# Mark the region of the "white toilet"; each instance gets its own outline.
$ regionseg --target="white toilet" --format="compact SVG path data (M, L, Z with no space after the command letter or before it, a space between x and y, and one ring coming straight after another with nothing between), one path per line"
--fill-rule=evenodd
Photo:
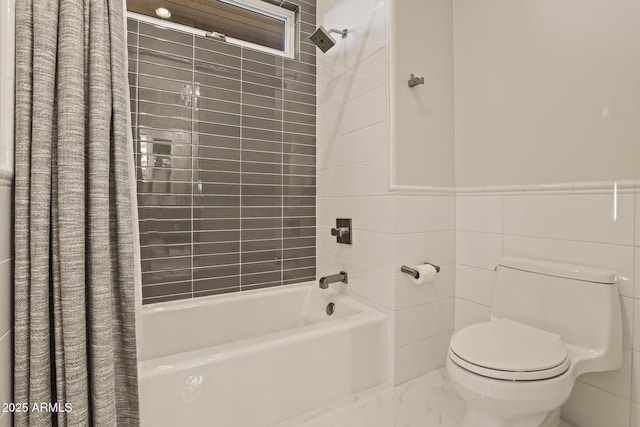
M468 326L460 330L451 338L446 366L450 379L467 404L462 427L557 427L560 422L560 407L568 399L577 377L583 373L619 369L622 363L622 321L615 272L596 268L525 258L505 258L498 264L492 300L490 321Z

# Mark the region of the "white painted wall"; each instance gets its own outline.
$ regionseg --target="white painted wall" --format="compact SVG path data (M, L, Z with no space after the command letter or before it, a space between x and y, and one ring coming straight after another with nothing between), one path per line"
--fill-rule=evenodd
M344 270L349 273L349 285L340 286L348 293L385 313L388 320L388 381L397 384L444 365L449 338L453 329L454 255L454 193L435 195L421 193L406 195L389 193L388 186L390 96L390 50L388 30L393 31L391 19L395 2L391 0L319 0L318 5L318 24L330 28L349 28L349 37L342 39L326 54L318 53L318 154L317 211L318 230L317 241L318 277ZM401 264L416 264L430 261L441 265L443 269L435 283L417 287L399 272ZM338 245L329 233L338 217L353 218L353 246Z
M640 2L633 0L518 0L454 0L455 36L455 119L456 183L458 187L618 180L637 179L640 175L640 29Z
M12 198L13 156L13 133L14 49L14 30L15 4L14 0L0 0L0 403L12 401L12 361L13 357L12 338L13 325L12 314L12 270L13 266L12 257ZM11 413L0 414L0 427L10 427L13 423Z
M391 112L395 117L395 155L393 161L395 168L395 183L402 186L441 187L454 187L454 143L453 68L453 3L449 0L395 0L393 42L394 92ZM408 81L412 73L425 79L425 84L409 88Z

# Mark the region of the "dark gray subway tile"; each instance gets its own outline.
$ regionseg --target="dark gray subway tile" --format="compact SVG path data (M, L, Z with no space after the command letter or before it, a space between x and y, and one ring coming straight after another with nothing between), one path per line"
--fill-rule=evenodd
M194 255L206 255L217 254L232 253L236 253L240 252L240 242L226 242L222 243L216 243L194 244Z
M206 267L194 268L193 273L193 280L208 278L216 278L226 276L234 276L240 274L240 264L225 266L210 267Z
M191 112L191 106L189 106L185 97L180 93L167 92L163 90L158 90L142 88L138 88L138 96L140 101L146 101L165 106L173 106L171 105L179 106Z
M316 98L315 94L307 94L299 92L290 91L285 89L283 92L283 101L291 101L300 103L304 103L314 105L316 105Z
M193 215L194 219L210 219L237 218L240 213L239 207L193 207Z
M266 261L275 261L279 262L282 258L282 251L279 249L275 250L269 250L253 252L242 252L242 259L243 263L248 263Z
M199 87L200 95L197 100L199 106L203 101L204 98L220 101L239 103L241 99L241 95L239 91L233 90L224 89L222 88L202 85Z
M248 173L273 174L281 174L283 169L282 164L278 163L256 163L248 162L243 160L242 165L242 169L243 173Z
M214 52L239 57L241 54L241 48L238 46L230 44L226 42L213 39L201 36L195 36L195 47L201 49L205 49Z
M286 270L299 269L304 268L315 267L316 263L316 257L310 257L308 258L304 258L289 260L283 260L283 269Z
M283 280L287 283L295 283L295 281L304 278L310 278L315 281L316 271L315 266L310 268L306 268L295 270L283 270Z
M142 282L143 286L150 284L173 282L177 282L189 280L191 279L192 270L190 269L173 270L158 272L142 272Z
M281 217L284 209L280 206L278 207L242 207L242 216L247 218L266 217Z
M280 280L276 280L278 281L269 282L265 282L253 284L243 285L241 287L241 291L255 290L259 289L263 289L275 287L282 286L283 282Z
M194 194L227 194L228 191L235 195L235 187L228 187L220 184L236 184L240 183L240 174L233 172L221 172L197 170L194 173L194 179L197 183L194 186Z
M302 72L309 74L316 75L316 66L302 63L298 61L291 59L284 59L284 66L285 70L290 70Z
M138 194L137 200L139 206L190 206L192 201L191 199L192 195L187 195L143 194Z
M296 133L300 134L311 135L315 137L316 133L316 125L309 125L287 122L283 122L283 131L286 132Z
M192 116L191 108L181 105L157 103L152 103L141 100L138 103L138 112L141 114L179 118L186 120L191 120Z
M233 277L210 278L193 281L193 287L194 291L204 295L207 291L211 292L218 291L214 293L210 293L209 295L229 292L234 292L239 290L239 276L231 276Z
M282 275L281 270L276 272L269 272L253 274L248 274L241 276L241 286L257 285L263 283L280 283Z
M282 206L283 202L282 196L249 196L243 195L241 199L243 208L248 207L277 207Z
M140 233L159 232L170 232L191 231L191 219L181 220L146 220L140 219L138 223L139 223L139 227Z
M316 186L284 186L283 189L283 195L288 196L316 196Z
M194 267L206 267L239 264L240 262L240 253L231 253L229 254L201 255L195 256L193 258L193 263Z
M240 147L240 138L236 137L227 136L221 135L213 135L199 134L194 136L194 143L203 146L219 147L239 149Z
M267 152L251 151L247 151L243 150L242 159L243 162L249 162L272 163L282 163L283 154L279 153Z
M205 122L216 124L222 124L236 126L240 126L241 122L241 116L238 114L231 114L223 112L218 112L203 110L199 110L194 113L194 119L199 121L200 123Z
M314 66L316 65L316 55L308 54L300 51L299 56L299 60L303 63Z
M316 126L316 119L315 115L307 114L302 114L294 112L285 111L283 115L283 121L288 122L310 125Z
M194 52L194 59L196 63L207 64L213 64L240 69L241 67L241 58L238 56L229 55L216 52L209 50L202 49L196 48Z
M315 216L315 207L310 206L308 207L283 207L283 216L287 217L304 216Z
M302 238L297 238L283 239L283 249L299 248L304 247L310 247L315 246L316 242L315 237L306 237Z
M169 270L186 269L191 269L191 257L172 257L170 258L163 258L148 260L142 260L141 264L142 270L148 272Z
M167 301L169 300L173 300L172 296L178 294L182 294L189 293L190 295L192 285L190 281L184 281L182 282L172 283L152 285L147 285L142 287L142 293L143 299L162 297L168 297Z
M189 46L193 44L193 35L188 33L169 28L142 22L140 22L138 30L140 34L171 42L184 44Z
M241 104L236 102L223 101L223 100L199 97L197 101L197 108L196 112L203 111L203 110L224 112L231 114L241 114Z
M315 15L309 13L303 10L299 12L299 16L301 21L305 23L308 23L312 25L315 25Z
M316 217L284 217L283 220L283 227L288 228L295 228L302 227L315 228L316 222Z
M221 231L193 231L193 243L213 243L232 242L236 242L240 240L240 230L225 230Z
M243 59L242 64L242 69L249 72L261 74L278 78L282 80L283 74L283 70L282 66L278 66L270 65L245 59Z
M315 147L316 141L316 135L308 135L295 133L283 132L282 137L282 141L286 143L300 144L309 145L314 145Z
M290 164L310 166L316 166L316 160L315 156L305 155L299 155L283 154L283 164Z
M246 128L248 129L243 129L242 134L243 138L262 140L277 142L281 142L283 139L283 133L278 131L273 131L258 129L250 128Z
M264 129L276 131L282 131L283 127L283 123L279 120L265 119L260 118L243 116L242 119L242 126L245 127L260 129Z
M307 40L309 40L309 37L316 29L315 25L305 22L301 22L300 25L300 31L303 33L307 33L300 36L302 37L306 37Z
M128 20L127 18L127 31L136 33L138 32L138 28L139 22L137 19L133 19L129 18Z
M192 75L192 70L186 70L170 67L165 64L160 64L138 61L138 72L145 75L157 77L173 81L178 81L182 82L186 85L191 85Z
M193 123L194 131L204 134L216 135L234 137L240 137L240 127L230 125L216 124L201 122Z
M282 258L286 260L287 259L291 259L305 257L315 257L316 253L316 247L306 247L308 248L303 248L287 249L283 250L282 254Z
M244 93L242 95L242 104L245 105L255 106L269 108L279 110L283 108L283 102L281 98L274 98Z
M285 228L283 231L283 238L306 237L312 237L316 235L315 227L302 227L300 228Z
M243 150L260 151L277 152L279 153L283 151L283 146L282 142L278 141L267 141L255 140L243 138L242 142L242 146Z
M282 250L282 239L276 239L274 240L265 240L247 241L241 242L241 250L243 254L242 256L243 262L246 262L244 253L248 252L267 251Z
M152 304L179 300L188 299L192 298L192 293L187 293L173 295L170 295L152 298L143 298L143 303L144 305L148 304Z
M284 77L286 82L292 81L296 82L307 83L305 84L316 86L316 75L290 69L285 69L284 73Z
M194 158L210 159L231 160L240 160L241 151L237 149L220 148L216 147L198 146L194 146Z
M220 75L216 75L209 73L196 72L194 76L195 81L194 85L200 88L201 96L207 96L202 92L206 88L217 88L232 91L240 91L241 87L241 83L239 79L239 71L238 75L232 74Z
M315 197L307 197L289 196L283 198L283 208L292 207L315 207Z
M167 67L171 69L176 69L191 74L193 67L193 61L189 58L181 56L169 54L148 49L140 48L137 53L140 64L139 70L143 73L153 75L154 68L150 66L161 67Z
M301 41L299 45L299 50L300 54L307 53L305 54L313 55L317 49L315 45L311 43L312 42L307 43L302 40Z
M140 219L174 219L178 220L183 219L187 219L191 217L191 208L189 207L182 208L164 207L141 207L139 209Z
M215 195L199 194L195 194L193 202L194 206L209 207L231 207L240 205L240 195Z
M283 116L283 112L279 109L265 108L247 105L244 105L242 109L242 113L244 117L256 117L266 119L278 120L282 120Z
M182 194L190 194L191 192L192 184L188 183L167 182L159 181L146 181L142 182L138 179L137 185L137 189L138 193L159 193ZM142 219L142 214L140 216Z
M282 268L282 262L278 261L267 261L269 262L247 263L241 265L241 273L242 275L259 273L280 271Z
M171 118L154 116L143 114L138 114L138 123L139 127L153 128L158 129L162 129L181 130L187 132L191 132L192 125L190 120L181 119L177 118Z
M165 53L165 54L181 56L187 58L192 58L192 47L188 45L179 44L163 40L152 38L140 33L139 40L139 45L140 49L145 49Z
M283 146L283 153L306 155L316 157L316 147L311 145L302 145L298 144L284 143Z
M191 241L191 233L183 233L179 232L175 233L169 233L158 232L154 233L140 233L140 245L143 246L166 245L172 245L189 244Z
M144 259L162 258L172 257L191 256L191 245L177 245L175 246L159 246L141 247L141 257L144 261Z
M240 230L240 223L241 223L239 218L235 218L231 219L199 219L193 221L193 231L205 231L228 230Z
M316 179L315 175L311 176L283 176L283 186L316 186Z
M292 165L283 165L283 173L293 175L314 175L315 177L316 170L315 166Z
M241 221L242 230L256 229L260 229L275 228L281 227L282 221L283 220L279 217L275 218L242 218Z
M282 196L283 188L279 185L242 185L242 193L243 197L250 196Z
M296 112L311 115L316 115L316 106L311 104L307 104L286 100L282 102L282 107L284 111Z
M274 228L270 229L262 229L242 230L241 235L243 241L262 240L279 239L283 237L283 232L281 228Z
M166 155L161 152L151 152L147 151L147 157L145 167L140 163L136 164L141 170L146 171L143 175L148 180L153 180L156 175L155 171L160 171L164 169L167 172L172 172L172 170L185 170L190 173L191 163L191 158L189 157L170 155Z
M246 172L241 175L243 185L246 184L261 186L262 185L268 186L275 185L281 185L283 181L283 177L279 174L272 174L250 173L246 173Z
M185 87L185 82L179 81L175 81L163 78L159 78L147 75L138 74L138 88L158 90L166 91L181 94Z
M277 88L268 86L264 86L256 84L246 82L242 82L242 92L244 93L277 99L282 99L283 95L283 91L280 86ZM288 99L298 102L303 102L305 101L298 100L290 96Z
M283 82L281 78L274 76L270 76L266 75L243 70L242 73L242 80L249 83L265 86L274 87L272 88L282 89L283 85Z
M211 159L194 159L193 164L194 164L194 168L205 171L235 172L240 172L240 162L236 161L215 160Z
M267 53L245 48L242 48L242 55L243 59L245 59L266 64L272 65L278 67L283 67L283 57Z

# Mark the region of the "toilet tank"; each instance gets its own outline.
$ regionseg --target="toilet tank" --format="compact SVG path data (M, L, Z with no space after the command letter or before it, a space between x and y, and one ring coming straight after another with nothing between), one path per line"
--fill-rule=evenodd
M565 343L586 350L595 358L603 359L604 365L611 364L610 368L617 368L621 360L622 338L622 326L619 294L617 289L615 272L611 270L528 258L503 258L498 265L492 300L491 312L492 318L506 318L536 327L560 335Z

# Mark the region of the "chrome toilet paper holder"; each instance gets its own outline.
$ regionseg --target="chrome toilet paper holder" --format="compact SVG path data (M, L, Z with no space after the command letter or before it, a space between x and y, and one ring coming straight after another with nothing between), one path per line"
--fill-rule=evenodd
M400 271L411 276L415 279L419 279L420 275L419 271L413 268L409 267L405 265L402 265ZM440 271L440 267L434 264L427 262L423 264L433 266L437 273L441 272Z

